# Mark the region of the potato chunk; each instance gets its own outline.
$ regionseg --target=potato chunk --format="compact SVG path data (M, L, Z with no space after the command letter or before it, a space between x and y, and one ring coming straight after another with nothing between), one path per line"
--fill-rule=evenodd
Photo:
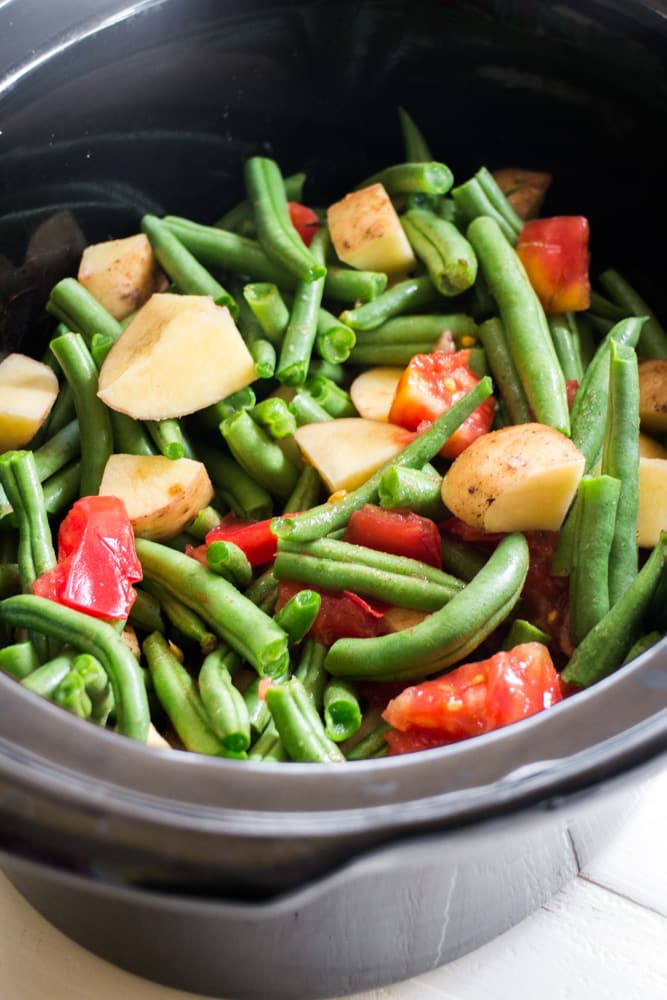
M107 462L100 487L100 495L111 495L123 500L136 535L153 540L170 539L180 532L213 497L213 489L204 464L188 459L171 460L162 456L138 456L127 454L113 454Z
M324 422L304 425L296 429L294 436L307 461L315 467L332 493L339 490L353 490L362 484L382 466L396 455L414 438L414 434L393 424L359 418L341 418Z
M385 366L371 368L357 376L351 384L349 390L352 401L361 417L376 420L387 421L397 386L405 369L398 367Z
M660 531L667 531L667 459L640 457L639 478L639 506L637 528L637 538L639 546L652 548L659 542Z
M0 363L0 453L13 449L21 448L30 441L50 412L59 390L57 377L50 367L26 355L13 352Z
M110 407L138 419L163 419L182 416L203 408L248 385L256 378L254 362L227 308L216 305L210 297L167 294L153 294L126 328L111 349L100 370L98 396Z
M348 194L340 201L331 205L327 214L332 242L339 259L354 268L384 272L392 276L406 273L415 267L416 262L412 249L388 194L381 182Z
M84 250L78 272L78 280L118 321L122 320L144 304L154 292L162 290L167 287L167 281L157 264L148 238L142 233L122 239L113 240L87 246Z
M569 439L555 429L536 423L506 427L476 438L454 462L444 477L442 495L444 503L453 514L469 525L490 532L506 532L530 530L558 530L572 501L585 466L585 457Z
M647 359L639 363L640 411L640 423L643 430L649 433L667 433L667 359Z
M546 193L552 179L551 174L518 168L511 167L497 170L493 172L493 176L497 183L520 218L525 219L531 219L538 216Z

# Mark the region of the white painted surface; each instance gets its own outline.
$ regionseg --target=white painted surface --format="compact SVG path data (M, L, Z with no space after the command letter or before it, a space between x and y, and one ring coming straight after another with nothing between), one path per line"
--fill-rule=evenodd
M462 959L405 983L356 995L352 1000L667 1000L667 771L651 781L635 814L613 845L551 901L512 930ZM0 1000L205 1000L180 991L170 990L139 979L100 960L67 939L39 916L0 875Z

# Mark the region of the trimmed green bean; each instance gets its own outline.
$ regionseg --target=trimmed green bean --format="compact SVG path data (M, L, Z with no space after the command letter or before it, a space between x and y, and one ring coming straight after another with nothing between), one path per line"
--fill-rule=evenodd
M90 719L98 725L105 726L114 707L113 693L109 679L101 664L97 658L87 653L83 653L76 656L72 664L72 672L79 676L83 683L86 695L90 702Z
M8 674L22 681L40 667L39 657L32 642L25 640L0 649L0 671Z
M387 275L382 272L365 271L335 266L328 266L326 275L324 292L325 296L338 302L351 303L359 301L364 302L370 302L377 296L383 293L387 286L388 280Z
M515 247L522 223L499 188L495 186L501 197L502 202L488 181L489 172L480 177L480 171L472 178L452 190L451 195L459 214L465 222L469 223L480 217L487 217L493 219L511 245Z
M0 565L0 600L21 592L21 577L17 563L4 563Z
M661 639L661 632L654 630L640 637L632 646L625 658L622 665L630 662L648 650Z
M353 512L365 504L376 501L381 477L387 467L392 464L416 468L420 468L434 457L457 428L492 392L492 382L486 376L465 396L434 421L430 428L416 438L391 461L381 468L361 486L336 503L325 503L294 517L274 519L272 529L278 538L288 538L293 541L307 541L319 538L345 525Z
M351 737L359 730L362 720L362 715L358 697L353 684L348 681L332 678L325 688L323 697L325 732L334 742L339 743Z
M319 314L324 288L325 262L325 239L321 231L315 234L310 246L310 254L313 259L322 269L322 276L299 282L296 289L289 320L282 343L276 376L279 381L287 385L303 385L306 381L312 350L316 339Z
M403 214L401 222L415 253L427 268L431 281L440 294L446 296L454 296L462 293L474 284L477 273L477 259L472 247L454 224L443 219L431 211L414 208Z
M579 348L578 330L572 313L567 313L560 315L547 317L554 347L565 379L581 382L583 375L583 366Z
M212 481L224 500L238 517L249 520L261 520L270 516L273 510L273 503L269 492L261 486L231 457L207 446L198 445L198 455L205 464Z
M410 115L404 108L398 107L398 113L400 126L405 149L406 159L409 162L428 162L433 160L429 147L423 135Z
M286 634L265 614L225 579L212 573L196 560L154 542L139 538L136 541L137 554L146 576L164 587L185 604L197 612L221 638L254 667L260 675L280 675L287 670L289 663Z
M438 301L438 292L428 274L400 281L371 301L352 309L345 310L340 317L343 323L357 331L375 330L395 316L407 314Z
M86 720L90 718L92 713L92 704L83 679L80 675L71 670L64 677L53 692L51 697L54 703L79 718Z
M136 660L114 627L91 616L40 597L25 594L6 599L0 605L0 619L16 627L25 627L62 641L83 652L88 652L97 657L108 675L112 684L119 732L145 743L150 719L143 675Z
M248 755L248 759L257 761L268 762L287 762L289 758L275 726L271 720L259 737L254 745Z
M35 669L21 681L23 686L42 697L51 699L59 685L70 672L76 655L73 650L59 655Z
M160 454L172 460L177 460L185 457L194 459L194 452L187 438L179 420L174 417L162 420L145 420L145 426Z
M306 389L315 401L321 407L333 418L351 417L359 416L348 392L323 374L315 374L310 377L306 384Z
M436 478L419 470L397 466L391 466L384 471L379 484L378 493L380 505L387 509L408 509L418 514L436 520L443 520L448 515L441 496L442 476Z
M337 745L326 736L323 724L309 696L298 679L293 678L283 684L270 686L266 693L266 700L281 740L291 760L303 762L341 762L345 760Z
M222 576L239 588L245 588L249 586L253 575L252 567L244 551L231 541L217 540L208 544L206 552L207 564L212 571Z
M247 708L242 693L233 685L232 672L238 668L239 662L237 655L228 649L221 646L205 658L198 677L199 693L211 727L228 751L241 754L250 747L250 725Z
M286 457L284 453L254 421L246 411L238 411L223 421L220 429L234 457L246 472L254 480L272 494L284 499L290 495L296 484L298 477L298 471Z
M164 614L173 627L177 630L184 639L198 644L205 655L210 652L217 646L217 637L209 631L199 615L192 609L181 601L166 588L150 579L146 579L143 583L146 592L152 595L159 603Z
M45 511L50 515L58 514L70 507L75 500L80 496L81 462L74 462L59 471L47 479L42 485Z
M289 646L294 647L301 641L310 629L319 613L321 602L321 597L319 593L308 589L303 589L292 596L275 615L275 622L287 633Z
M528 569L528 547L523 534L513 534L504 537L478 575L443 607L412 628L388 635L365 639L338 639L330 649L325 662L326 669L334 676L373 680L409 680L420 679L454 665L478 647L509 614L519 599Z
M408 162L389 166L368 178L357 186L357 190L368 187L377 183L381 183L389 195L416 193L443 195L450 191L453 181L453 175L449 167L442 163L434 161L428 162Z
M621 485L620 480L607 475L595 476L584 476L579 484L576 509L575 530L570 577L570 629L574 643L579 644L593 627L608 613L610 606L609 575L610 554L615 531L616 517Z
M158 631L164 633L165 625L163 620L159 601L145 590L135 586L135 598L127 621L135 627L147 632Z
M499 391L512 423L518 424L531 422L532 416L525 392L520 380L510 352L502 322L499 318L494 317L481 323L478 329L478 336L484 348L493 379Z
M530 642L537 642L547 646L551 641L551 636L539 628L529 621L521 618L516 618L511 624L510 628L502 645L503 650L508 651L519 645Z
M634 289L617 271L610 269L600 274L600 282L615 303L622 307L636 317L646 317L637 345L637 352L641 357L654 358L667 358L667 333L659 322L655 314L643 299Z
M187 532L198 540L203 541L208 533L219 525L222 520L222 513L212 506L206 506L200 510L192 522L187 525Z
M321 306L318 313L316 346L318 353L326 361L336 364L346 361L356 343L356 332Z
M465 582L470 582L482 568L486 561L486 556L481 551L466 543L458 540L451 535L443 534L441 540L441 551L444 569Z
M290 314L276 284L268 282L257 282L246 284L243 289L243 295L268 340L275 345L280 344L289 322Z
M81 334L89 345L94 334L100 334L109 337L112 343L116 341L122 332L121 324L101 305L87 289L74 278L64 278L55 285L51 291L46 310L64 321L68 329ZM56 340L65 333L59 332Z
M252 224L254 229L252 204L246 199L230 209L214 223L216 227L225 230L235 230L245 228ZM305 173L297 173L284 178L285 193L287 200L301 202L303 186L306 179Z
M387 723L381 722L374 730L361 740L346 754L346 761L363 760L387 755L388 751L385 735L392 727Z
M327 647L319 641L310 638L305 640L301 648L301 653L297 668L294 675L302 684L318 712L322 710L324 690L328 681L328 676L324 668L324 663L327 652Z
M294 489L284 505L283 514L302 511L308 509L317 504L321 496L322 484L319 474L313 466L306 465L301 471Z
M244 409L251 410L257 403L255 391L250 385L211 405L193 415L198 425L206 430L217 430L222 420L238 410Z
M268 433L271 438L279 440L291 436L296 428L296 419L284 399L276 396L271 396L260 402L249 411L253 419Z
M289 410L295 418L295 422L297 426L319 422L326 422L333 419L330 413L320 405L306 389L301 389L294 396L288 405Z

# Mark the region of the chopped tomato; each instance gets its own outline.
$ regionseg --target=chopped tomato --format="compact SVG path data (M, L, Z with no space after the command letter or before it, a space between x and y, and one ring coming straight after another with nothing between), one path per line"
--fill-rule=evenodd
M525 268L531 283L546 312L550 314L587 310L590 304L589 257L589 222L584 216L556 216L549 218L530 220L523 225L517 242L517 253Z
M388 746L390 755L396 755L423 751L446 745L449 741L438 735L424 730L403 732L393 729L385 733L385 740Z
M406 689L388 704L382 717L402 734L439 741L425 745L441 745L478 735L514 722L554 705L562 698L559 678L546 647L539 643L525 643L507 651L502 651L483 661L463 665L440 677ZM393 753L422 748L416 738L416 744L391 737L388 741Z
M479 378L469 367L470 350L466 349L451 353L436 352L429 354L415 355L403 373L396 389L389 416L389 421L411 430L422 430L465 395L479 382ZM495 413L495 398L489 397L470 415L448 440L440 452L444 457L452 459L458 455L476 438L489 431Z
M568 409L571 409L579 387L579 383L578 380L568 379L566 382L567 399Z
M357 638L367 638L376 636L379 632L383 612L378 605L373 605L358 595L347 591L336 593L308 586L309 590L316 590L321 596L321 605L316 619L308 634L312 638L328 646L340 638L346 637ZM291 581L281 580L278 584L278 596L276 611L283 607L293 595L307 586L304 584Z
M305 205L295 202L290 201L288 204L289 213L292 224L305 244L309 246L314 236L321 224L320 219L314 211Z
M344 536L346 542L414 559L441 568L442 564L439 533L436 524L431 520L407 510L387 510L376 505L366 504L351 515Z
M91 496L82 498L75 503L61 524L58 536L58 565L37 579L33 586L34 593L99 618L118 620L126 620L136 596L132 584L142 579L142 568L137 558L132 527L123 500L109 496Z
M188 547L188 554L206 564L206 548L212 541L230 541L242 549L253 567L261 565L270 561L275 558L277 550L277 537L270 531L271 518L256 522L244 521L232 513L224 516L220 524L206 534L204 544L196 547Z

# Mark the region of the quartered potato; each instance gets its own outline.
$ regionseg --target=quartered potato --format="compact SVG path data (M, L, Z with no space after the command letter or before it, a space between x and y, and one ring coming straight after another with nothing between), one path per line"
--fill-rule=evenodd
M162 420L195 412L250 384L256 377L254 361L227 308L219 306L208 296L164 294L154 294L133 319L110 350L100 370L98 395L109 407L138 419Z
M477 438L455 460L443 480L442 497L446 507L468 525L490 532L507 532L531 530L558 530L574 497L585 466L585 457L568 438L555 429L535 422L505 427Z
M643 431L660 434L667 432L667 359L648 359L640 362L638 369L639 373L640 403L640 423Z
M306 460L316 468L328 488L333 492L340 490L353 490L362 484L382 466L402 450L413 438L415 434L393 424L360 418L342 418L320 423L308 424L297 428L294 436Z
M381 182L350 193L340 201L329 207L327 217L333 245L340 260L357 269L386 272L390 277L406 273L415 267L417 261L389 196Z
M127 454L113 454L106 464L99 492L103 496L114 496L123 500L134 531L137 536L157 541L174 537L211 501L214 492L205 466L201 462L185 459L171 460L162 456L139 456Z
M519 168L510 167L500 169L493 172L493 176L496 182L517 214L523 219L531 219L538 216L547 190L550 185L552 178L551 174Z
M57 377L49 366L23 354L15 353L9 355L0 362L0 453L8 450L21 448L31 440L46 418L57 396L59 387Z
M78 280L116 320L123 320L143 305L154 292L164 289L167 285L166 278L159 268L148 239L144 234L137 234L123 239L113 240L87 246L83 252L78 273Z
M661 531L667 531L667 458L658 457L654 458L640 457L639 470L639 506L637 524L637 541L640 546L650 548L658 544Z
M371 368L357 376L350 385L349 392L354 405L361 417L374 420L387 421L396 389L404 370L402 367L395 367L388 366Z

